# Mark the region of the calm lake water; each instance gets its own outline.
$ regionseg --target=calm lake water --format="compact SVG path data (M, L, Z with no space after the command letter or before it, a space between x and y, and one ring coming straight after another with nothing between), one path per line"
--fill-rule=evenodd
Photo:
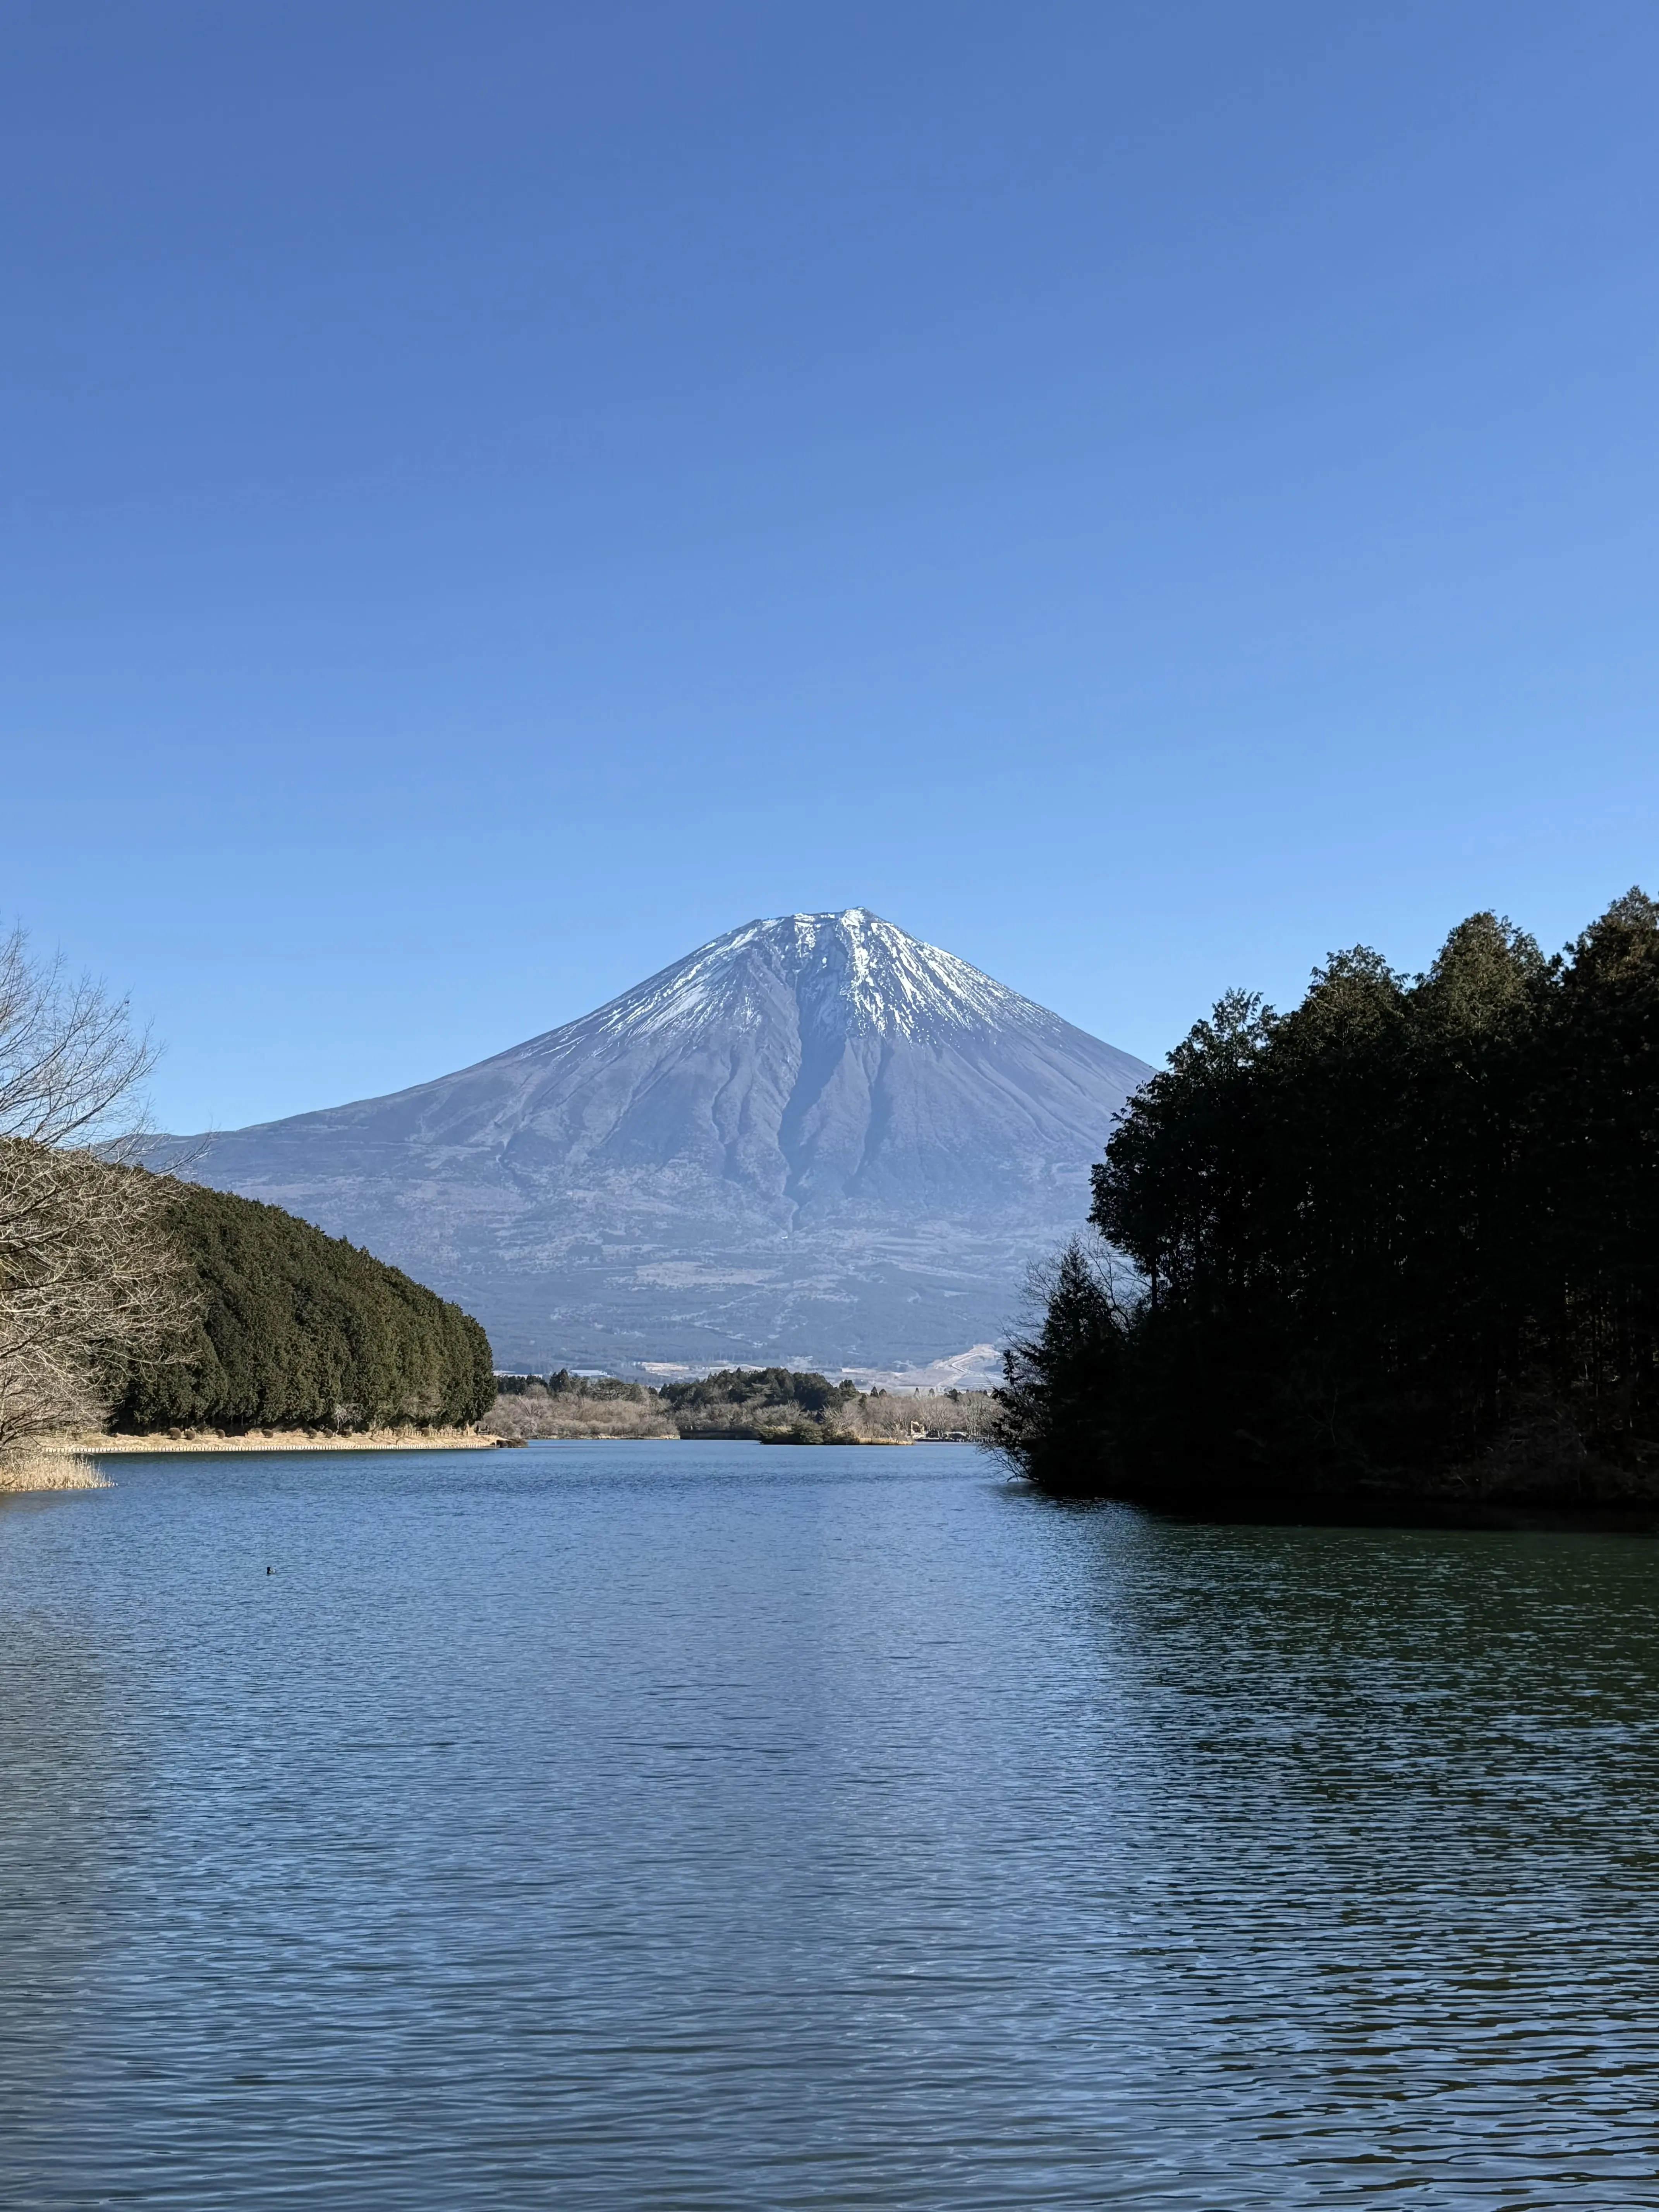
M1631 2206L1659 2204L1659 1555L1646 1537L1206 1527L1044 1504L964 1448L872 1451L672 1444L539 1447L517 1453L118 1461L112 1493L8 1503L0 1518L0 2202L24 2208L766 2208Z

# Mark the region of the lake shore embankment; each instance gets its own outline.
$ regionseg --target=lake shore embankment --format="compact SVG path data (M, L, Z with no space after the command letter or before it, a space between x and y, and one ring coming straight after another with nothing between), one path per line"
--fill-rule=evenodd
M501 1438L471 1429L389 1428L354 1431L289 1430L254 1431L228 1434L204 1430L137 1434L83 1433L44 1441L36 1449L40 1455L106 1456L111 1455L201 1453L207 1454L494 1449L501 1448Z

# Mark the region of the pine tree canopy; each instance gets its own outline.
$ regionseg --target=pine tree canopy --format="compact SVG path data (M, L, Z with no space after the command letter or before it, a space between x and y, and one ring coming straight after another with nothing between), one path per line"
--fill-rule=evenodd
M1059 1264L1038 1328L1010 1349L1002 1442L1024 1470L1050 1487L1152 1497L1258 1499L1421 1488L1632 1496L1659 1485L1659 906L1632 890L1554 960L1504 920L1480 913L1455 929L1427 974L1405 978L1364 946L1332 957L1289 1014L1234 993L1197 1025L1125 1111L1094 1174L1093 1231Z
M200 1425L224 1430L460 1425L483 1419L495 1398L490 1346L481 1326L457 1306L370 1255L271 1206L204 1187L178 1183L167 1227L197 1279L198 1316L182 1358L137 1373L114 1409L113 1426L141 1431Z

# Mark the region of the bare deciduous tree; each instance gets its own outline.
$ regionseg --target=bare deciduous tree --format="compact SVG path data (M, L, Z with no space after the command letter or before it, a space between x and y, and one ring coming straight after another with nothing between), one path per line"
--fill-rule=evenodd
M170 1186L132 1163L138 1090L155 1060L148 1039L133 1035L127 1006L88 979L67 979L60 963L36 963L17 930L0 944L0 1450L49 1430L100 1420L113 1392L135 1365L165 1356L179 1338L194 1307L188 1273L170 1247L163 1226Z
M149 1036L134 1036L127 1000L116 1000L90 978L68 979L61 959L42 964L31 960L25 933L15 928L0 945L0 1138L52 1145L89 1144L109 1135L117 1110L125 1108L124 1125L129 1133L135 1126L137 1094L155 1062Z

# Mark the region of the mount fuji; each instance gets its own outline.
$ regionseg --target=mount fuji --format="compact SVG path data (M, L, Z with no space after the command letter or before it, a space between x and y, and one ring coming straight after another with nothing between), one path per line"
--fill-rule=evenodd
M954 957L862 909L754 921L715 939L592 1013L467 1068L395 1094L198 1139L158 1139L151 1164L283 1206L401 1267L479 1316L502 1367L637 1369L646 1364L786 1363L825 1368L919 1366L1001 1336L1018 1306L1026 1268L1080 1224L1088 1206L1088 1172L1126 1100L1152 1071Z

